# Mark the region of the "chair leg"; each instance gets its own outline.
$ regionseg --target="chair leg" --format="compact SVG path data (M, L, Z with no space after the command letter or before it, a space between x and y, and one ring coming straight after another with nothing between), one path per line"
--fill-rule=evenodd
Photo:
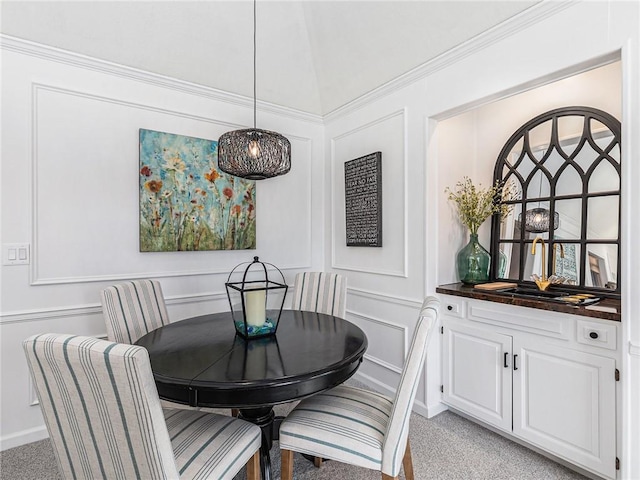
M281 449L281 480L293 480L293 451L291 450Z
M316 468L320 468L322 464L323 460L321 457L314 457L314 465Z
M260 480L261 475L260 462L260 451L259 448L256 452L248 462L247 465L247 480Z
M407 438L407 443L405 452L402 463L406 480L414 480L414 475L412 461L410 446L408 439ZM400 476L393 477L386 474L382 472L382 480L398 480Z
M239 415L240 410L236 408L232 408L231 411L231 416L237 418Z
M406 448L402 463L406 480L414 480L414 475L410 445L408 438L407 441Z

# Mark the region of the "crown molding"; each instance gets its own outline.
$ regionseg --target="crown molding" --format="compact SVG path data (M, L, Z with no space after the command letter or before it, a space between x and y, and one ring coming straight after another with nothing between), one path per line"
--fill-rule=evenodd
M492 45L572 6L582 0L542 0L541 2L446 52L336 109L323 115L318 115L262 101L257 102L258 108L263 111L314 124L322 125L348 114L379 98L386 96ZM0 48L43 59L125 78L217 101L225 102L247 108L253 108L253 99L248 97L149 72L26 40L0 33Z
M399 76L323 116L324 123L329 122L349 114L380 98L387 96L407 86L425 78L439 71L504 39L520 32L526 28L558 13L572 6L582 0L542 0L541 2L480 34Z
M348 131L330 139L330 169L332 178L335 177L336 167L336 142L355 134L381 124L396 117L402 117L402 129L400 133L402 137L402 169L403 205L404 209L403 220L403 238L402 242L403 254L402 265L397 269L385 269L365 267L361 265L339 264L336 255L337 247L335 235L332 235L331 243L332 247L331 262L331 267L335 269L369 273L407 278L409 261L408 256L408 180L407 176L409 161L408 150L408 109L404 107L381 116L365 124ZM331 200L332 212L336 212L336 182L331 182ZM336 217L332 213L331 218L332 231L336 231Z
M0 33L0 49L14 52L83 69L120 77L209 99L236 105L246 108L253 109L253 98L248 97L153 73L61 49L7 35ZM300 121L323 125L323 120L322 116L258 100L257 107L260 111L270 113Z

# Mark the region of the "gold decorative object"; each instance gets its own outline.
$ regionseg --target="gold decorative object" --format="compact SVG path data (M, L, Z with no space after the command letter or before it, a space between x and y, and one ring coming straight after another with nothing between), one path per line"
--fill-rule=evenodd
M542 278L537 275L532 275L532 278L535 282L539 289L539 290L544 291L548 288L551 283L546 275L546 250L544 240L540 237L536 237L533 242L531 252L532 256L536 254L536 246L539 241L542 249L542 255L541 260L542 266Z
M536 284L541 291L545 291L551 284L563 284L568 280L562 276L558 276L554 274L548 277L546 275L546 246L543 239L540 237L536 237L532 245L531 254L536 255L536 244L540 242L542 249L542 276L535 274L531 275L531 278ZM564 250L561 243L560 245L561 249L561 256L564 257Z

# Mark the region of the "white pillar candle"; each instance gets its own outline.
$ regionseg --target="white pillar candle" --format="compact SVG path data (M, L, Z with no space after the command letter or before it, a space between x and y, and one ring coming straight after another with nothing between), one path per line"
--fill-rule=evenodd
M245 296L246 320L248 325L257 327L261 327L265 323L266 317L266 290L255 290L251 291L246 291Z

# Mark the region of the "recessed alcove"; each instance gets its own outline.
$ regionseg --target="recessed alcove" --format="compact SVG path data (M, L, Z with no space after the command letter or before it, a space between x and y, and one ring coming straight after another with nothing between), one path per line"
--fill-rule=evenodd
M459 223L456 212L444 193L445 187L452 187L465 176L469 176L477 186L489 187L493 181L493 173L497 158L504 144L519 127L538 115L554 109L570 106L584 106L603 110L620 120L622 116L622 81L621 62L616 60L605 64L601 63L579 73L554 80L548 78L543 81L530 83L517 92L509 91L496 101L478 102L466 109L460 109L454 114L438 121L430 154L437 156L438 186L439 190L436 194L438 205L438 270L440 277L437 284L452 283L458 281L455 269L455 256L458 250L467 243L469 232ZM531 132L531 145L541 145L549 138L548 125L540 125L540 131ZM487 220L479 230L480 242L488 251L491 243L490 232L491 221ZM562 125L562 137L568 137L579 133L582 126L568 121Z

